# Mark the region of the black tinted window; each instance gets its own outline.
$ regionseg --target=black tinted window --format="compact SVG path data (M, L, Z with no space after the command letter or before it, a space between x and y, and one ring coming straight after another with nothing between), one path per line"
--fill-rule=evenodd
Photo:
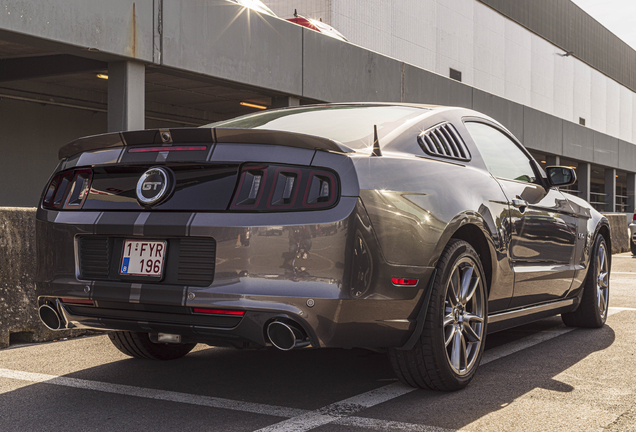
M260 112L225 121L209 124L203 127L229 128L266 129L300 133L328 138L343 144L355 150L370 150L373 144L374 132L374 125L377 126L380 142L388 134L408 121L426 113L428 109L416 107L398 106L370 106L348 105L329 106L300 108Z
M486 124L475 122L466 122L465 125L473 139L488 169L494 176L514 180L532 183L536 181L536 175L532 167L530 160L513 141L500 131Z

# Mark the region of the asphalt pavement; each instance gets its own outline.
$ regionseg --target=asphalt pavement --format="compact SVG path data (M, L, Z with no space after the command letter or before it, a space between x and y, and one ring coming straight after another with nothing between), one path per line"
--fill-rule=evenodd
M33 345L17 345L0 351L0 431L310 431L562 431L636 431L636 325L636 260L627 253L613 256L609 317L605 328L592 330L567 328L555 317L489 336L482 363L474 380L464 391L445 393L412 389L397 382L385 354L362 350L323 349L282 352L275 350L241 351L200 345L184 359L166 362L130 359L119 352L104 335Z

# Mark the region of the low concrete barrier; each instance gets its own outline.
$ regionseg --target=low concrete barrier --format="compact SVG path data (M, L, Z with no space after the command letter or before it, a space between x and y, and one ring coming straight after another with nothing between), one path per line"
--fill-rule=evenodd
M611 235L612 254L626 252L630 252L629 237L629 233L627 219L628 221L626 214L604 214L610 223Z
M41 323L38 316L36 287L34 281L36 270L35 235L35 208L0 208L0 348L4 348L15 342L35 342L48 341L66 337L72 337L87 333L81 330L59 331L50 331Z

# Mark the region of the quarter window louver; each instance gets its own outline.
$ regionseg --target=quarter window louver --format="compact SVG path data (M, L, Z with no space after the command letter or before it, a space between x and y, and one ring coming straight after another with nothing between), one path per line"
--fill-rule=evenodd
M464 161L469 161L471 156L465 143L453 125L449 123L444 123L421 133L418 138L418 141L423 150L429 155Z

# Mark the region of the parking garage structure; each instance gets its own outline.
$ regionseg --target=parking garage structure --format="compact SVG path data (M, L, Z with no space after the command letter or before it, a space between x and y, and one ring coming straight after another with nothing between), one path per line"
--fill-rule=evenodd
M390 2L382 0L313 0L297 6L299 14L321 19L337 28L350 42L335 39L281 19L291 15L293 0L265 1L281 18L261 14L227 0L210 0L203 2L147 0L106 3L94 0L0 1L0 121L4 133L2 171L10 186L0 189L0 207L36 207L42 188L57 162L57 148L79 137L121 130L197 126L264 109L321 102L368 101L422 103L468 107L487 114L503 123L531 152L542 166L558 164L576 167L579 181L568 190L591 202L599 211L633 213L636 184L636 128L632 125L636 106L636 83L630 71L636 61L636 52L568 0L559 0L540 7L528 0L510 4L493 0L467 0L459 3L441 0ZM362 12L366 9L382 11L381 17Z

